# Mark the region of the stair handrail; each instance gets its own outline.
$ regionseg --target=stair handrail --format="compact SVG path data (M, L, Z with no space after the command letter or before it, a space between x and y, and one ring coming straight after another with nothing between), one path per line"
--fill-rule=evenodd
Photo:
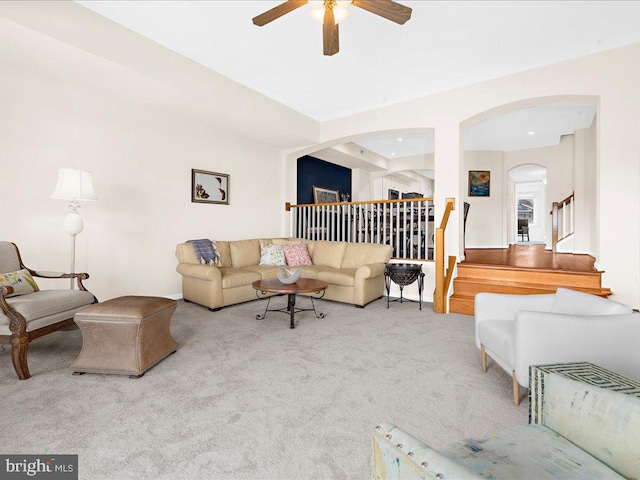
M445 232L451 211L455 209L455 198L447 198L445 208L440 227L436 229L435 248L435 279L436 285L434 295L434 312L439 313L447 313L447 304L446 299L457 258L454 256L449 256L448 263L449 269L445 272Z
M561 201L552 203L552 209L550 213L552 217L552 251L556 253L558 242L566 238L570 235L574 233L573 216L573 207L575 204L575 192L571 192L573 193ZM559 216L562 215L563 225L561 236L559 232ZM567 215L569 215L569 225L567 228ZM562 210L567 207L570 209Z

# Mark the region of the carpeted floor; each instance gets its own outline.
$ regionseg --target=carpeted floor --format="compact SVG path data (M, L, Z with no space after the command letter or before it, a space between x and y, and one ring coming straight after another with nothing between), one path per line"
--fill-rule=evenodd
M32 379L18 382L12 367L8 347L0 352L0 397L5 412L0 421L0 436L3 453L28 454L79 454L79 479L366 479L371 477L372 430L378 422L394 423L436 448L462 438L527 421L527 401L517 407L512 404L511 377L493 365L485 375L479 367L479 354L473 342L473 317L458 315L435 315L429 303L420 312L416 303L394 303L389 310L380 299L363 309L327 301L316 302L327 318L317 319L309 312L298 314L298 328L290 331L286 315L272 312L263 322L254 319L264 305L259 301L230 307L214 313L202 307L180 301L171 328L180 349L137 381L120 376L96 375L72 376L68 367L80 351L82 337L80 331L58 332L31 343L29 357Z

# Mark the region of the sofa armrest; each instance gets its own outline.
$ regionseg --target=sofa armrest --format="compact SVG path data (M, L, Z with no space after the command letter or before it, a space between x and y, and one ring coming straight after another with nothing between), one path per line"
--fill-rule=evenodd
M376 264L371 264L360 266L356 271L355 277L362 280L379 276L384 275L385 267L385 263L374 263Z
M480 349L480 343L478 335L478 324L484 320L513 320L517 312L524 310L531 311L540 311L547 312L551 310L555 294L520 295L489 293L484 292L476 294L474 303L475 333L476 346Z
M175 270L182 275L193 278L210 281L217 281L221 282L221 273L218 267L209 265L203 265L180 263Z
M632 395L589 385L568 378L556 373L547 373L545 377L544 390L542 396L543 407L542 424L568 440L626 478L640 478L640 473L640 407L640 399Z
M540 312L523 311L517 313L515 317L514 346L514 365L517 379L522 386L528 386L529 366L580 361L586 361L631 377L640 379L640 350L637 345L640 337L640 314L630 314L590 316L559 314Z
M401 429L391 425L383 424L375 428L373 447L373 480L388 480L449 479L479 479L483 478L451 460Z

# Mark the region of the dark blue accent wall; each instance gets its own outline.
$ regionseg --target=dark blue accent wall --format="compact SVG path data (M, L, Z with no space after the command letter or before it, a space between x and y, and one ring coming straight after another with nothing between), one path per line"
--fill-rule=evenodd
M349 195L352 200L351 186L352 176L351 169L343 167L309 156L305 156L297 159L297 204L310 204L314 203L313 192L313 186L335 190L339 190L340 195Z

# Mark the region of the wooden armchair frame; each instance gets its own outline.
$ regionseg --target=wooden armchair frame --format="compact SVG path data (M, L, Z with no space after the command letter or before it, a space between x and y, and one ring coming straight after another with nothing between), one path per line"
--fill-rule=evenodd
M15 291L11 286L0 286L0 309L8 317L11 335L0 335L0 344L11 344L11 357L14 368L20 380L25 380L31 377L28 367L27 358L28 345L31 341L64 328L75 325L73 317L27 332L27 320L7 302L6 297ZM77 279L78 288L83 291L88 291L82 282L90 277L88 273L75 273L39 272L26 267L23 262L17 245L13 243L21 269L26 269L34 277L54 279ZM99 303L94 295L94 303Z

